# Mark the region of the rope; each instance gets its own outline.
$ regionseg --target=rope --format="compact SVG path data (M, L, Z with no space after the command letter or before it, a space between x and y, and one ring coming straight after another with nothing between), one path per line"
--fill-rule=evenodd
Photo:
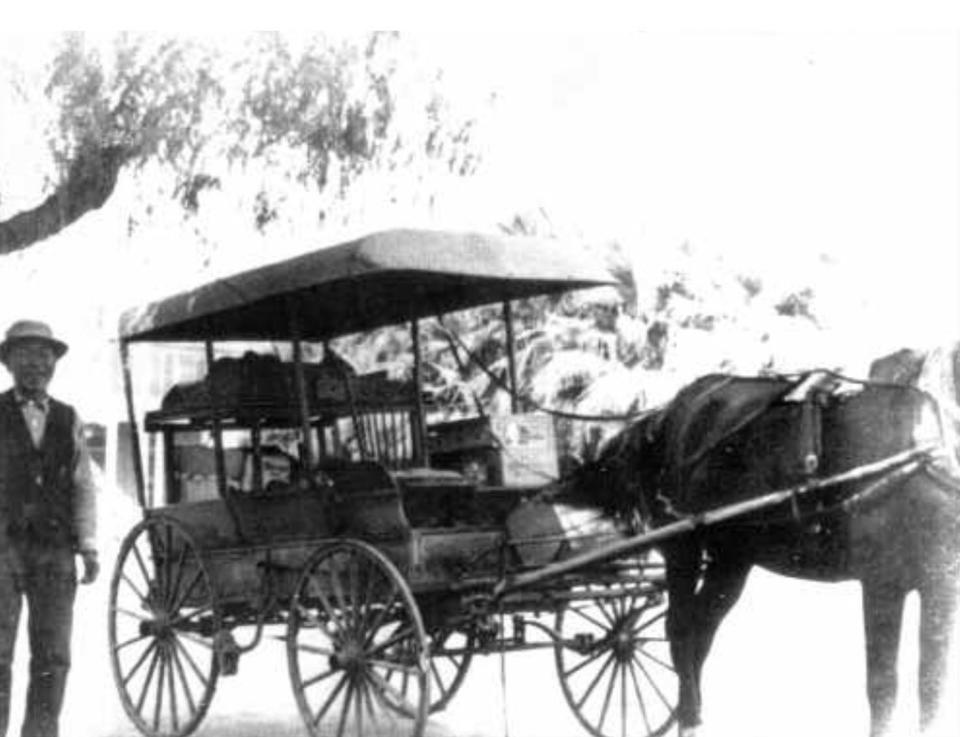
M544 406L531 399L525 400L533 409L559 418L586 421L606 421L627 422L644 417L654 411L649 409L620 414L593 415L569 412ZM439 325L448 339L454 341L467 355L476 366L499 388L513 395L513 389L505 384L502 378L493 371L454 333L447 328L443 321L442 316L437 317Z

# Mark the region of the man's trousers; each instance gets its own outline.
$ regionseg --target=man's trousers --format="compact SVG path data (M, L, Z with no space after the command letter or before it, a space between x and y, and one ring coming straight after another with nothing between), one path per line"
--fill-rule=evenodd
M74 554L69 548L50 548L27 542L9 542L0 552L0 737L6 734L9 719L11 688L11 670L20 615L23 601L27 604L30 659L26 709L21 733L22 737L57 737L59 716L62 706L70 660L72 616L77 584Z

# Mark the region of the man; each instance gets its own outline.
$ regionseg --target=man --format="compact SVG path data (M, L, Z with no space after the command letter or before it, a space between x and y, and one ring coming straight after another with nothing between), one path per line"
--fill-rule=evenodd
M50 397L46 392L58 359L67 351L67 345L54 337L47 324L25 319L12 324L0 346L0 359L13 377L13 387L0 395L0 737L5 734L8 725L13 653L23 599L27 602L30 657L29 681L22 737L56 737L69 666L73 607L76 590L76 554L81 555L84 571L81 583L93 583L99 570L95 545L95 492L90 459L83 439L82 426L73 408Z

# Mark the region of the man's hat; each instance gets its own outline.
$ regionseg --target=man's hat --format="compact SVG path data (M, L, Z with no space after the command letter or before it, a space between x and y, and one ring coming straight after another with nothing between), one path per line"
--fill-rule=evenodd
M7 331L5 339L0 345L0 360L6 361L9 350L19 342L30 341L41 341L51 346L57 358L63 356L68 350L67 344L55 338L50 327L44 322L32 320L19 320L11 325Z

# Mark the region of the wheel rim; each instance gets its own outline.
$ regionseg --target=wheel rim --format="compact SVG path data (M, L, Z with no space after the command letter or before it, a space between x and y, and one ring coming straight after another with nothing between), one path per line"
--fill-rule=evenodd
M656 737L665 733L675 721L675 696L677 692L677 677L671 662L669 643L665 635L666 596L662 593L646 591L621 594L609 589L595 591L597 596L578 601L558 612L556 626L566 644L556 644L555 654L559 680L568 703L583 726L596 737L625 737L629 735L644 734Z
M430 696L429 713L436 713L445 709L462 685L472 660L475 638L471 635L457 630L437 629L432 631L430 636L429 689ZM405 679L403 671L389 671L385 679L405 694L410 685L409 679ZM401 649L410 648L413 643L406 640L397 647ZM409 654L404 659L409 659Z
M384 733L420 736L429 707L428 646L420 614L410 589L393 564L375 549L361 542L342 541L321 549L308 560L292 601L287 637L288 661L295 698L310 735L368 735Z
M108 635L113 674L124 709L139 730L150 737L184 737L196 729L210 706L218 674L212 635L220 629L220 613L208 571L191 536L174 520L156 519L142 521L124 538L111 582Z

